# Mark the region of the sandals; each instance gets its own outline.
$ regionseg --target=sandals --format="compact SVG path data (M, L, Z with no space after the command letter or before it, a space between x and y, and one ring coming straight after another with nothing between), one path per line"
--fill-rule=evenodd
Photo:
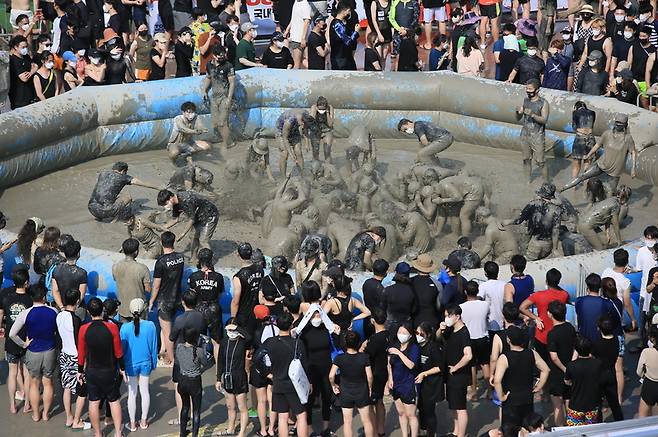
M227 429L222 431L221 431L218 433L213 435L220 436L233 436L237 435L235 431L230 431Z
M126 429L132 433L132 432L136 432L138 429L138 427L136 426L133 428L130 427L130 423L125 423L124 426Z

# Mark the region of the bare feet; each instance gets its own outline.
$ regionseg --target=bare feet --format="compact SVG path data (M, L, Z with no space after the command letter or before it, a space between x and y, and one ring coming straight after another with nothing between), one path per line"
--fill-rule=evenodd
M44 411L42 415L42 420L45 421L49 421L49 417L48 412Z
M37 413L37 415L33 414L32 415L32 420L35 422L39 422L41 418Z
M73 423L71 427L73 429L75 429L87 430L91 429L91 423L89 422L80 421L76 423Z
M23 413L26 414L33 412L28 402L26 402L23 409Z
M9 410L11 414L16 414L17 412L16 406L15 403L10 403Z
M149 426L147 421L145 420L144 420L140 422L140 427L142 430L146 430L148 427Z

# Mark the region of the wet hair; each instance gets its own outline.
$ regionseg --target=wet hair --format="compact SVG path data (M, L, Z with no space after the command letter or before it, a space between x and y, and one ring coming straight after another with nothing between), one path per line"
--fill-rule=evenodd
M213 258L214 258L214 254L212 250L207 248L203 248L198 251L197 257L198 261L197 265L199 269L204 268L214 269Z
M276 321L276 324L279 329L283 331L289 331L293 323L293 315L290 313L284 312L283 314L279 315ZM289 297L293 297L291 296L286 296Z
M548 308L548 312L549 312L555 321L564 322L566 318L566 306L564 303L557 300L549 302Z
M574 104L574 110L580 109L582 108L587 109L586 103L580 100Z
M27 269L19 268L14 268L11 277L13 282L16 287L22 287L27 284L29 287L29 272Z
M287 309L289 313L294 314L299 313L301 304L301 299L296 295L289 295L285 296L282 302L283 306Z
M59 228L51 226L46 228L44 232L43 242L40 247L41 250L45 252L50 252L57 251L59 247L59 241L61 234Z
M17 238L17 252L26 264L31 264L32 256L32 245L37 237L37 225L32 219L28 219L19 232Z
M494 280L498 278L499 272L499 268L498 264L492 261L486 261L483 268L485 273L486 278Z
M64 252L64 249L69 242L74 241L74 237L70 234L62 234L59 239L58 246L58 248L60 252Z
M174 195L175 194L170 191L165 189L166 190L160 190L158 193L157 198L157 202L159 206L164 206Z
M384 227L380 226L373 226L368 229L367 232L371 232L380 237L384 240L386 240L387 235L386 230Z
M316 103L316 106L321 107L328 107L329 106L328 101L325 96L319 96Z
M549 287L557 289L562 289L559 285L562 275L561 273L558 269L552 268L547 271L546 276L546 283Z
M139 250L139 241L133 238L129 238L129 239L124 240L122 244L122 251L125 255L129 256L133 256L137 254Z
M597 322L597 326L600 331L602 335L608 336L614 334L614 325L611 318L608 314L604 314L599 318Z
M81 294L78 288L69 288L64 292L62 296L63 304L66 306L71 306L76 305L80 298L81 298Z
M466 283L465 290L467 296L474 297L478 295L479 290L479 286L477 282L473 280L471 280Z
M378 259L373 262L372 270L374 275L381 276L385 276L390 268L390 264L384 259Z
M129 167L127 163L122 161L117 161L119 162L115 162L112 167L112 170L119 172L128 171L128 169Z
M325 270L329 270L332 267L336 267L341 270L342 274L344 274L346 266L344 262L339 259L336 258L331 261L327 264L327 269Z
M512 302L506 302L503 306L502 310L502 314L505 320L509 323L515 323L519 321L520 311L518 305Z
M308 280L301 283L301 293L303 298L305 302L317 302L322 298L321 290L319 285L316 281Z
M510 263L514 270L517 274L523 274L527 264L527 261L525 257L521 255L517 254L512 256Z
M95 297L93 297L88 301L87 306L86 305L87 310L92 317L98 317L102 316L104 308L103 303L99 298Z
M615 194L615 195L621 203L626 203L631 196L632 192L631 188L625 185L620 185L622 186L619 186Z
M615 279L608 277L602 279L601 284L601 291L603 296L609 299L617 299L617 289Z
M196 112L197 109L195 104L193 102L187 101L181 105L181 111L184 112L191 111Z
M81 250L81 246L79 242L74 240L67 243L64 247L63 253L67 260L74 260L78 258Z
M287 271L289 268L289 263L286 257L282 255L278 255L274 257L273 257L271 261L272 270L283 268Z
M106 317L111 318L115 316L118 310L120 303L117 299L112 298L108 298L103 302L103 306L105 311Z
M30 20L29 19L28 15L24 14L20 14L16 17L15 24L18 25L22 20L26 19Z
M375 307L371 312L371 317L376 323L380 325L384 325L386 321L387 317L386 311L379 307Z
M351 349L358 350L361 342L359 334L357 332L350 330L348 330L345 334L344 342L345 344L346 349Z
M532 432L539 430L544 424L544 419L539 413L533 412L526 416L523 420L523 426L527 431Z
M401 131L402 127L407 124L412 123L413 123L411 120L404 118L398 122L397 129L399 131ZM453 12L454 14L454 11Z
M241 259L246 261L250 260L253 253L253 250L251 245L252 244L244 242L246 243L241 243L238 245L237 252L238 254Z
M176 239L175 234L169 231L166 231L161 234L161 244L163 248L173 249L174 248L175 240Z
M586 277L585 282L586 285L588 290L594 292L599 292L601 287L601 280L602 282L600 275L599 275L595 273L591 273Z
M618 249L613 252L613 260L616 267L625 267L628 265L629 261L629 254L627 250L623 249Z
M198 300L198 298L197 293L191 290L188 290L182 294L182 301L187 308L192 309L196 308Z
M643 233L644 237L650 239L658 239L658 227L652 225L647 227L646 227Z
M506 335L509 340L511 345L519 347L525 347L528 343L528 337L527 330L520 328L516 326L509 326L505 331Z
M10 48L17 48L22 42L26 42L27 44L27 40L24 36L20 35L16 35L10 39L9 44Z
M461 316L462 314L462 308L458 305L450 305L445 310L448 315L456 315Z
M540 84L539 80L535 79L529 79L526 83L525 85L529 85L533 87L536 91L537 90L540 88ZM527 45L530 47L530 44Z
M457 241L458 246L468 249L470 249L472 248L472 244L470 239L468 237L464 236L462 237L460 237Z
M575 349L579 356L586 356L591 354L592 344L591 340L586 337L581 335L577 335L575 345Z
M132 315L132 319L134 327L134 334L136 337L139 336L140 330L141 313L135 312Z
M603 183L600 179L596 178L592 178L587 181L586 186L586 192L590 197L593 202L599 202L606 199L607 195Z
M192 349L193 361L196 361L197 357L197 348L199 341L200 332L195 327L189 326L184 329L183 334L183 338L185 342L192 345L193 347Z

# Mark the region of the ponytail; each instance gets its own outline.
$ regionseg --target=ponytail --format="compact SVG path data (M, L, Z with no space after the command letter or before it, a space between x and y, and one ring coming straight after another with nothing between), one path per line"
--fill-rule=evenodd
M135 336L139 336L140 326L140 314L138 313L133 313L134 330L134 334Z
M197 360L197 345L193 345L192 350L193 358L193 362L196 362Z

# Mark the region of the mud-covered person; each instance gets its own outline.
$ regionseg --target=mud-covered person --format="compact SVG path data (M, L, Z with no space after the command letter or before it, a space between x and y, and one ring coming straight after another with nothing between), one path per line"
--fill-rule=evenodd
M290 155L301 173L304 167L304 161L302 151L302 138L304 137L308 127L315 122L315 121L306 110L293 109L283 112L277 120L276 127L277 127L276 136L280 143L279 171L282 176L287 174L287 160Z
M372 264L375 258L373 256L378 246L384 243L387 237L386 229L381 226L375 226L363 232L359 233L353 237L347 249L345 259L346 269L354 271L372 270Z
M178 241L182 239L194 228L194 233L190 249L192 262L196 262L197 254L199 248L210 248L210 241L218 224L219 212L216 206L208 200L196 194L189 191L179 191L175 193L168 190L161 190L158 194L157 201L159 205L172 212L173 219L164 226L168 229L181 222L185 223L183 230L178 237Z
M416 162L423 162L431 164L438 164L438 159L437 155L451 146L454 140L453 135L448 131L430 122L422 121L412 121L408 119L401 119L398 123L398 131L411 135L416 135L421 145L421 149L419 150L416 158Z
M127 174L128 170L128 164L119 160L119 162L114 163L111 170L102 170L99 175L95 186L88 203L88 211L99 221L118 219L121 213L131 205L132 201L130 196L127 192L122 193L123 188L127 185L134 185L159 190L158 186L144 182Z
M127 211L123 219L127 229L129 237L137 240L140 244L142 248L140 254L142 258L151 259L155 259L162 254L162 247L160 239L160 234L155 231L162 232L167 229L162 226L155 223L153 215L148 218L141 216L137 216L131 211Z
M235 88L235 74L233 65L228 60L228 56L226 50L223 46L218 44L212 48L212 58L207 64L207 74L203 83L203 89L204 97L208 102L210 107L212 128L216 136L221 133L222 145L225 149L235 145L231 140L230 135L229 116Z
M213 190L211 185L213 181L214 177L212 172L202 167L189 162L183 167L176 169L170 179L167 188L173 190L190 190L199 192L206 191L212 192Z
M527 178L530 182L532 175L532 161L534 160L536 166L540 169L544 182L549 182L549 176L548 168L545 164L545 127L549 116L550 110L549 103L544 99L539 96L540 81L536 79L529 79L525 85L527 97L524 100L522 105L516 109L516 118L522 122L522 127L521 131L523 166Z
M311 106L309 113L315 120L316 124L319 129L319 144L317 146L313 145L314 153L314 159L318 159L315 156L315 148L322 144L324 160L331 163L331 152L333 141L334 111L334 107L329 104L325 96L319 96L315 104Z
M172 132L168 142L167 149L169 158L175 163L179 157L184 157L188 163L192 162L192 155L198 152L210 150L210 144L206 141L196 139L195 136L206 133L208 130L202 127L197 127L197 109L195 104L188 101L181 105L181 114L174 118Z
M256 180L261 180L262 176L267 175L270 181L274 181L275 180L272 173L270 162L270 158L269 147L267 139L259 137L254 139L250 146L248 153L247 152L246 165L247 169L251 177Z

